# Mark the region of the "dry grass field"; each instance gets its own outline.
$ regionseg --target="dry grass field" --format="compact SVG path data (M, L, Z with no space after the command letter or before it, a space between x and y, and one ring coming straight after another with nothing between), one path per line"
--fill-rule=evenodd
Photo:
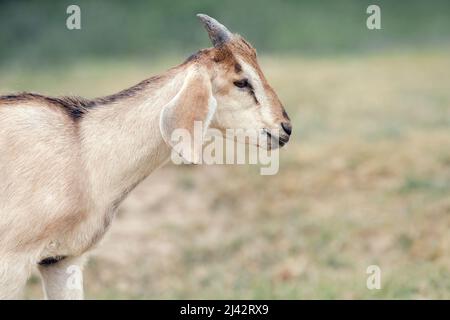
M144 181L123 204L109 233L92 255L85 272L86 297L90 299L164 299L168 298L223 299L240 298L309 299L450 298L450 50L434 51L394 52L368 56L324 58L264 57L261 62L267 77L285 104L293 122L293 139L280 153L280 172L273 176L260 176L258 166L177 166L169 164ZM0 71L0 92L28 90L51 94L73 94L91 97L110 93L131 85L148 76L175 64L169 59L156 66L115 61L89 62L52 70L31 72L13 67ZM373 264L380 266L382 273L381 290L367 290L366 285L366 268ZM34 275L29 282L26 298L42 298L38 276Z

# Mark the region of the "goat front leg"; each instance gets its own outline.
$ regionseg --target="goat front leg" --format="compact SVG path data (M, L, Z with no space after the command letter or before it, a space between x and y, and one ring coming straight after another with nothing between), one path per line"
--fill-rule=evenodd
M85 259L82 257L69 257L63 258L57 257L55 258L49 258L40 262L39 269L43 282L43 286L46 299L57 300L81 300L84 298L83 289L83 281L82 270Z

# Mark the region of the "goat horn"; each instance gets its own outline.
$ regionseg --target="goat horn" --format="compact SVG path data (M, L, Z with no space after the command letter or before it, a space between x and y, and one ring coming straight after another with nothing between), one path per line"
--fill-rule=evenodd
M210 39L215 47L217 47L230 40L232 36L231 32L223 25L216 20L204 14L197 14L197 16L200 20L204 26L208 33Z

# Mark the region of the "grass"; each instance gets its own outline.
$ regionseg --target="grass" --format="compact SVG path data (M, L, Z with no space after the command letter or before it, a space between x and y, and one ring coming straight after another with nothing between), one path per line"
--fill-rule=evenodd
M86 292L89 299L203 298L346 299L450 298L450 102L450 71L449 51L395 52L371 56L310 59L266 57L262 61L263 69L286 106L293 122L294 138L281 152L280 172L274 176L260 176L256 166L165 166L137 188L123 204L110 232L94 253L86 268ZM90 96L106 94L130 85L173 64L167 61L153 67L141 64L93 61L63 68L30 73L26 70L6 69L0 73L1 91L30 90L54 94L70 93ZM373 264L379 265L382 272L382 290L368 290L366 268ZM25 294L29 298L41 298L39 282L33 277Z

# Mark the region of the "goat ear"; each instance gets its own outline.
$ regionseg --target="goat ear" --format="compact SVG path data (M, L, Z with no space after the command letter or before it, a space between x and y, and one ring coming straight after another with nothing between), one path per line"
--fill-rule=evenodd
M164 141L170 146L187 162L197 164L201 162L203 138L209 125L216 108L216 100L212 95L211 82L208 75L205 71L197 70L193 70L187 76L180 90L172 100L168 104L164 106L160 116L160 128Z

